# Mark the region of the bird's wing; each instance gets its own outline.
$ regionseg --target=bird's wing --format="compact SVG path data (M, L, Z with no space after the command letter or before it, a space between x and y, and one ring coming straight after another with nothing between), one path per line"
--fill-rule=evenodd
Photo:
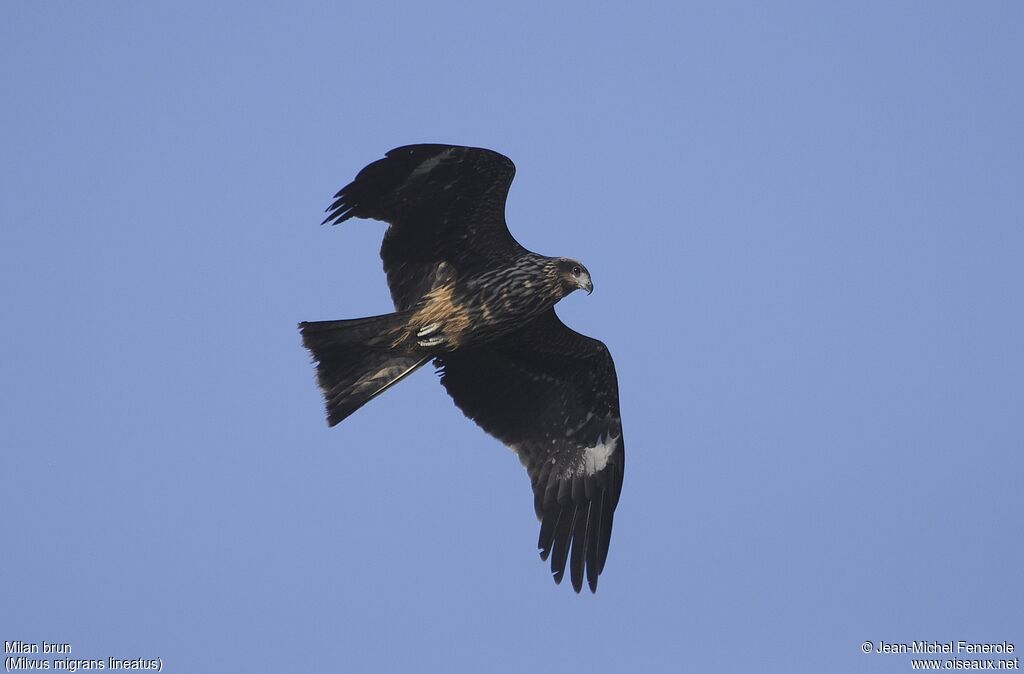
M514 162L502 155L486 149L432 144L402 146L387 152L385 157L366 166L353 181L337 193L324 223L338 224L352 217L379 219L390 224L380 252L396 309L409 309L433 286L443 262L461 273L471 273L495 258L505 257L520 247L508 230L504 214L506 197L515 172Z
M543 560L551 556L551 568L556 582L560 582L568 559L573 587L579 593L585 571L590 588L594 592L608 552L614 511L621 491L624 467L624 451L615 367L605 344L574 332L562 323L552 309L517 332L495 342L461 349L437 359L443 384L460 409L486 431L516 451L527 470L533 485L536 513L542 524L538 546Z

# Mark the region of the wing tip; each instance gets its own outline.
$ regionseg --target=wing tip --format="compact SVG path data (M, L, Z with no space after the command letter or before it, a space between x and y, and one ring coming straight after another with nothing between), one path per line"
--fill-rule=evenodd
M353 208L346 205L344 205L337 209L330 207L325 211L329 214L319 223L322 225L326 224L337 225L350 219L354 216Z
M548 502L542 512L538 551L542 561L549 561L552 577L556 584L561 584L568 564L571 584L577 594L581 593L585 581L592 594L596 594L600 576L603 572L609 548L615 503L615 483L589 488L584 499L582 489L576 490L580 499L560 502L556 499ZM552 490L553 495L560 490Z

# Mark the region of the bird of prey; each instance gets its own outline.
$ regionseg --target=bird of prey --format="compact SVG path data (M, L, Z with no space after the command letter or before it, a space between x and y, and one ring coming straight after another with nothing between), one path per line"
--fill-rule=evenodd
M536 514L541 523L538 546L542 560L549 559L554 580L560 584L568 561L573 588L580 593L585 575L593 593L605 564L624 471L624 450L615 367L605 344L571 330L558 319L553 305L576 289L594 290L587 267L572 258L543 256L525 249L512 236L505 222L505 200L516 169L509 158L488 149L421 143L397 148L361 170L353 181L336 194L324 223L338 224L356 216L388 222L380 253L396 312L368 318L300 323L301 338L316 362L318 381L325 397L328 423L333 426L432 359L444 387L465 415L518 454L532 481Z

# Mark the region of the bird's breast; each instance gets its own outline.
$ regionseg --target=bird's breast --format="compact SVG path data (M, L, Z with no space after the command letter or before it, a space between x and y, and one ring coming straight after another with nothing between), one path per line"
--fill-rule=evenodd
M490 283L468 282L460 286L454 283L439 285L426 294L411 317L404 334L396 342L396 346L411 337L418 347L442 352L455 350L470 343L484 343L520 328L528 321L554 304L554 300L534 282L527 279L521 283Z

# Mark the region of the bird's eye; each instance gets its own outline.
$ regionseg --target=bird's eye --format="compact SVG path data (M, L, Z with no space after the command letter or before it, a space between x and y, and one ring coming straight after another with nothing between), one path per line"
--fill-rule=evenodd
M581 272L581 271L580 267L576 266L575 265L572 269L572 274L576 277L580 276Z

